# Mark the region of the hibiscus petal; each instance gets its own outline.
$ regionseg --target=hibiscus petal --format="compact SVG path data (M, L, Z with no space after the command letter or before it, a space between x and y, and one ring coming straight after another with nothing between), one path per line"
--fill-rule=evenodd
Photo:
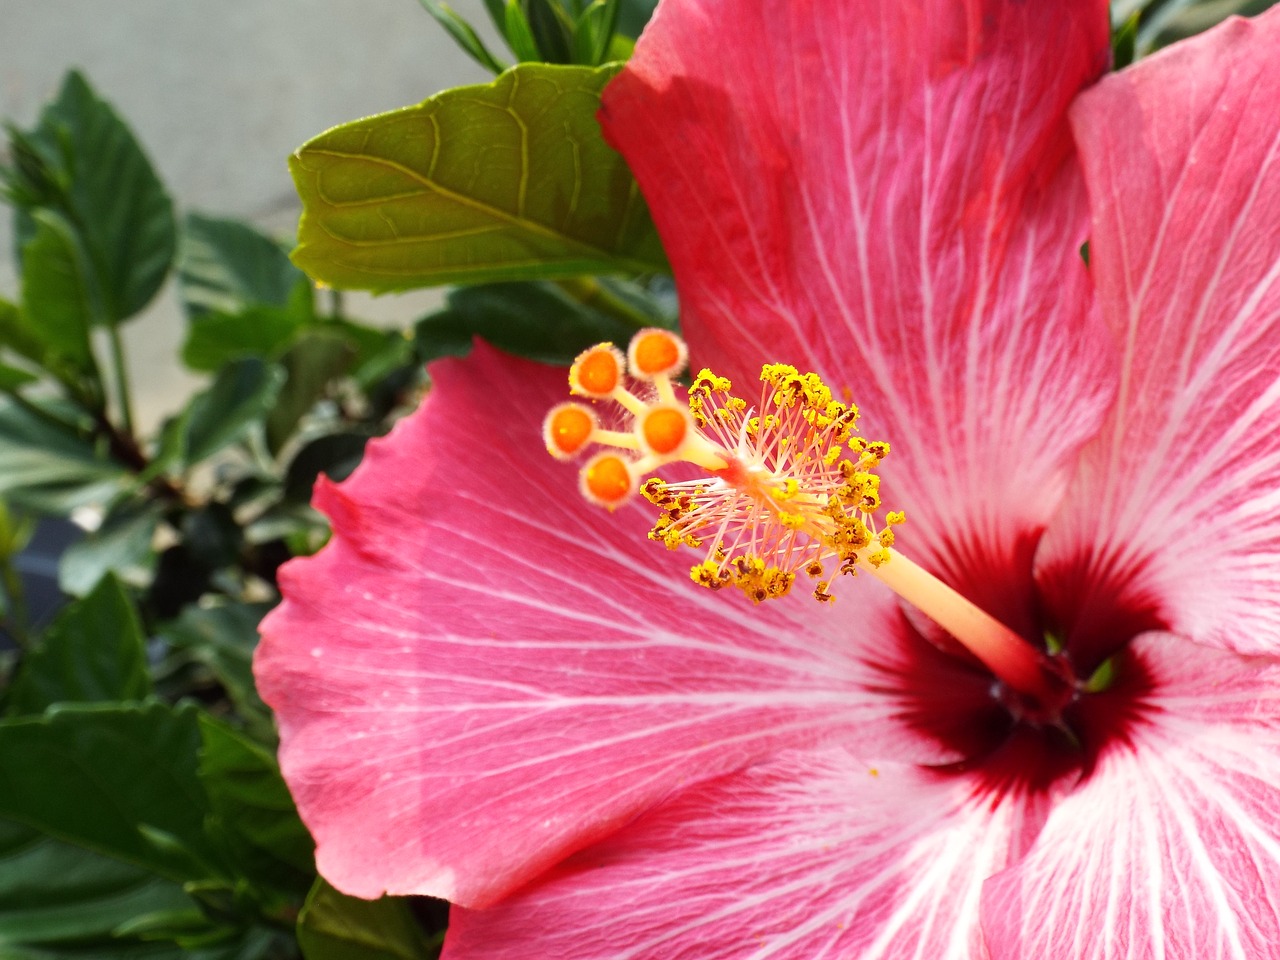
M1065 117L1072 96L1105 68L1109 52L1107 5L1099 0L865 2L665 0L621 76L605 90L602 124L636 173L672 261L694 360L741 380L753 380L764 361L784 361L814 370L850 391L862 409L867 433L895 445L886 469L886 503L905 506L912 523L902 531L904 549L1015 627L1030 629L1034 619L1013 579L1027 580L1031 548L1065 488L1074 454L1097 427L1114 384L1104 373L1113 348L1090 308L1089 283L1078 250L1087 233L1087 208Z
M1055 807L1027 859L989 881L983 896L983 925L994 960L1068 956L1074 960L1136 960L1155 957L1246 960L1273 956L1280 939L1280 824L1277 790L1280 779L1280 664L1195 645L1168 634L1147 634L1133 648L1150 674L1149 708L1129 732L1128 741L1107 751L1084 785Z
M1080 609L1093 609L1098 623L1077 623L1074 647L1097 660L1126 636L1105 635L1105 623L1147 609L1148 623L1247 653L1280 651L1280 346L1280 117L1274 106L1280 95L1280 10L1251 21L1234 20L1109 78L1081 97L1072 114L1094 209L1092 264L1103 310L1123 348L1123 374L1117 402L1097 441L1089 447L1061 518L1046 539L1042 578L1064 621Z
M855 957L861 960L968 960L981 955L977 913L982 880L1024 850L1040 821L1040 805L1020 797L994 798L974 789L974 781L897 764L872 769L841 749L791 753L772 762L684 792L608 840L575 855L544 878L487 911L453 910L444 956L449 960L515 960L531 956L578 960L666 957L670 960L763 957L800 960Z
M929 684L937 703L982 696L982 680L898 650L906 631L896 605L866 577L866 592L828 608L799 595L754 608L738 592L713 593L691 583L687 567L698 558L672 554L644 537L653 518L647 505L606 513L580 499L574 469L551 459L541 445L540 419L566 391L563 371L515 360L477 344L473 359L433 365L433 390L424 408L371 448L350 482L319 487L315 502L334 522L334 539L318 556L293 562L281 573L285 602L265 621L255 669L264 698L278 711L283 772L318 843L319 870L336 886L353 894L427 893L467 904L484 904L636 815L678 785L734 770L784 748L852 734L877 755L953 756L919 730L920 696L909 703L892 691Z

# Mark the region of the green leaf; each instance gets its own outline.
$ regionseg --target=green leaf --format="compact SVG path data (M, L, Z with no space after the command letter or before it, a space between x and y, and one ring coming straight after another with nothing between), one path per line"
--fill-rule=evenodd
M315 481L322 472L334 481L341 481L351 474L362 458L365 447L370 437L369 432L340 432L327 434L314 438L301 447L291 460L285 474L284 487L285 496L302 503L310 502Z
M0 816L21 822L65 842L130 863L179 882L222 874L218 853L203 831L210 807L197 776L196 763L201 737L194 707L174 708L154 702L140 705L70 705L56 707L39 717L0 720Z
M0 397L0 494L41 513L67 514L78 505L107 503L125 486L129 475L106 457L98 457L92 446L60 426L5 397Z
M198 771L212 806L210 829L224 840L237 875L301 897L305 895L315 876L312 839L299 818L273 755L226 725L201 714L200 723L203 740Z
M95 587L105 574L110 573L132 586L141 587L149 583L155 567L156 556L152 548L153 537L164 512L164 505L160 502L134 500L114 508L99 528L69 547L62 555L59 562L59 585L63 592L73 596L83 596Z
M9 712L34 715L57 703L144 700L151 692L141 625L132 601L113 577L107 575L90 594L64 609L34 648L27 653L9 691Z
M9 392L16 392L26 386L38 381L39 377L25 370L5 364L0 363L0 391Z
M115 938L113 933L124 919L166 912L202 917L197 907L178 885L132 865L116 861L49 837L30 827L0 818L0 958L46 958L79 957L115 960L135 956L153 956L136 940Z
M306 960L430 960L439 954L427 940L414 920L406 900L387 897L374 901L361 900L341 894L319 878L308 897L298 922L298 941Z
M471 350L473 336L478 336L509 353L552 364L569 364L584 348L603 341L626 343L638 327L614 316L587 307L551 283L511 283L458 288L449 292L444 309L417 322L416 333L419 355L425 362L447 355L464 355Z
M285 377L284 369L256 358L246 358L234 362L221 370L211 387L194 398L188 410L184 446L186 463L193 465L240 439L264 419L273 406Z
M595 119L601 89L618 69L521 64L486 85L451 89L418 105L334 128L304 145L290 162L304 208L295 262L313 276L334 286L389 291L439 284L563 277L589 273L666 271L665 257L637 186L621 157L605 144Z
M274 453L280 450L302 418L325 392L329 384L346 373L356 357L356 345L339 331L324 328L311 331L292 346L282 361L287 373L285 384L267 422L268 447Z
M252 655L258 641L257 625L265 612L265 606L227 602L185 606L176 619L162 625L157 633L169 646L210 671L227 692L239 714L250 722L251 729L270 735L271 727L268 710L257 694L252 675Z
M43 169L33 172L45 185L34 196L60 215L84 246L92 288L102 296L92 319L112 325L135 314L147 304L162 284L174 255L176 231L171 202L140 145L112 107L96 95L82 75L74 71L66 75L57 99L45 108L36 127L24 136Z
M281 246L246 223L234 220L213 218L191 213L184 220L178 263L178 271L184 302L189 316L202 318L209 313L235 314L248 308L262 306L287 307L300 283L306 286L308 299L310 286L304 274L294 266Z
M300 319L288 309L261 306L246 308L243 312L235 314L211 313L190 325L187 339L182 349L182 360L190 369L208 372L217 371L230 361L247 357L274 358L280 354L301 328Z
M509 46L518 59L523 62L536 62L544 60L520 0L506 0L505 12L502 24L503 32Z
M501 62L490 52L472 26L446 3L435 0L418 0L427 11L450 35L459 46L479 64L497 74L506 69L508 65Z
M26 331L40 343L38 359L49 366L59 358L82 370L92 369L94 363L89 338L90 327L102 314L101 295L92 272L88 256L74 230L64 217L47 211L39 211L34 215L35 233L23 247L22 294L22 312Z

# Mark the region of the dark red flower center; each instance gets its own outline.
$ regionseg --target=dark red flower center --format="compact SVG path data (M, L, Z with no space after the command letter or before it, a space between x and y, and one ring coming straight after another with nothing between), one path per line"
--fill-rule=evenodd
M1002 566L1009 574L974 584L957 575L957 587L1045 652L1050 697L1031 697L1009 688L932 623L904 606L901 615L901 635L909 653L910 668L893 677L905 705L904 717L911 726L964 758L947 769L981 772L1000 793L1016 787L1033 791L1044 790L1070 776L1087 777L1105 751L1125 742L1134 723L1143 717L1152 688L1151 674L1129 641L1145 631L1167 628L1153 599L1132 588L1137 571L1080 558L1031 575L1034 542L1028 542L1015 563Z

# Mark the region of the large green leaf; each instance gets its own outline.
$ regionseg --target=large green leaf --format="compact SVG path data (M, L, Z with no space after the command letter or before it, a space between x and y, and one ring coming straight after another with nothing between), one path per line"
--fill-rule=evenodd
M106 502L122 489L128 478L126 472L113 462L97 454L93 447L66 429L6 398L0 398L0 493L15 502L43 512L67 513L77 505Z
M291 262L281 246L246 223L234 220L212 218L193 213L185 217L178 261L178 271L187 312L195 318L211 312L235 313L253 306L286 307L299 284L310 285L305 277Z
M116 938L111 934L123 922L139 916L184 914L194 922L203 918L197 906L177 884L136 867L53 839L28 826L0 818L0 958L38 958L91 957L108 960L155 955L160 946L149 947L132 938ZM163 955L182 956L172 946Z
M320 878L312 890L298 921L298 940L306 960L429 960L439 954L435 946L427 941L410 912L407 901L389 897L374 901L361 900L339 893Z
M24 660L8 694L9 711L22 714L38 713L55 703L141 700L151 693L141 625L132 601L113 577L104 577L89 595L65 608Z
M34 189L14 191L20 204L25 196L62 215L83 244L100 308L93 313L96 322L115 323L139 312L159 289L174 255L176 232L171 201L138 142L110 105L98 97L81 74L67 73L57 98L45 108L35 129L15 137L24 142L24 155L29 158L25 178ZM29 217L18 217L21 249L34 226Z
M290 161L304 209L294 261L314 277L334 286L386 291L448 283L564 277L599 272L648 272L666 270L665 257L638 189L622 158L604 143L595 117L601 91L618 66L598 68L519 64L488 85L451 89L415 106L337 127L306 143Z
M57 706L41 716L0 720L0 817L15 820L61 841L141 867L177 882L222 875L221 855L205 834L205 820L212 810L197 775L197 755L202 741L195 708L173 708L154 702L145 704Z

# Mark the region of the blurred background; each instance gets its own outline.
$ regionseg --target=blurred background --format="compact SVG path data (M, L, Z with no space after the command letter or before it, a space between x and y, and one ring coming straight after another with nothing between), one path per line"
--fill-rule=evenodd
M222 0L215 4L158 0L7 0L0 15L0 116L26 129L35 123L41 106L55 95L66 69L77 67L130 124L181 209L246 220L273 236L292 237L300 207L286 167L286 157L307 139L336 124L414 103L447 87L490 79L485 70L467 57L415 0ZM186 326L172 280L142 318L124 327L141 428L146 431L180 407L196 381L176 360ZM439 299L434 292L409 297L353 298L352 309L366 320L404 326ZM0 229L0 290L16 291L10 229ZM458 0L452 6L476 25L488 25L480 0Z

